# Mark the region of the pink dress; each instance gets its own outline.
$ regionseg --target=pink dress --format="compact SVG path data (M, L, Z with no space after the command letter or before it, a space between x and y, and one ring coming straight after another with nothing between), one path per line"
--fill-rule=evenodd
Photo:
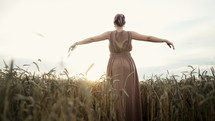
M130 54L131 49L132 51L131 39L132 41L131 33L128 31L123 31L119 32L115 31L110 32L109 44L110 56L107 69L107 76L112 77L113 85L114 88L120 90L124 89L127 92L128 96L124 93L122 92L117 103L116 102L116 107L118 114L117 114L120 119L120 120L131 121L142 121L141 100L139 86L139 82L135 64ZM118 81L114 81L115 80L119 80Z

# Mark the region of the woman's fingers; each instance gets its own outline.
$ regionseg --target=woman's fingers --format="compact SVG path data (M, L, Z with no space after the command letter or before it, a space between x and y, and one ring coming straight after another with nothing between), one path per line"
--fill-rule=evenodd
M170 49L172 45L173 51L175 48L172 42L169 43Z
M72 51L76 48L77 44L76 43L72 45L69 47L68 54L71 50Z
M175 51L175 48L172 42L173 51L174 49Z
M72 47L71 45L68 51L69 54L67 55L70 56L72 50L73 51L75 47L73 44Z
M71 47L69 47L68 52L69 53L71 49Z
M168 41L167 44L171 49L172 47L174 51L175 47L174 47L173 43Z
M68 52L72 51L73 46L70 46Z
M72 51L76 48L76 44L74 44L73 46L72 44L71 51Z

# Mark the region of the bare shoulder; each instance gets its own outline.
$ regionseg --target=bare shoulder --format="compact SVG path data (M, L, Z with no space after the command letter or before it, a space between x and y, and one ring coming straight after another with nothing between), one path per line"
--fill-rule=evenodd
M132 37L132 39L139 40L143 40L147 39L148 36L146 35L144 35L134 31L129 31Z
M140 35L140 34L134 31L128 31L130 32L132 36L139 35Z
M102 40L109 39L109 38L111 31L105 31L107 32L103 32L103 33L93 37L91 37L95 40Z
M107 31L105 32L104 33L104 34L109 36L112 31Z
M102 35L105 39L109 39L109 37L112 31L107 31L102 34Z

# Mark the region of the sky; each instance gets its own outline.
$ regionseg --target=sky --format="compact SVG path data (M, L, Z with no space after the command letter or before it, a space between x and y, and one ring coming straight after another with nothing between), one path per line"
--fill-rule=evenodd
M93 66L88 73L88 78L93 80L98 79L101 75L105 74L109 56L108 44L108 40L79 46L68 56L68 49L73 43L102 33L108 31L115 30L113 23L114 16L118 13L124 13L126 20L126 24L124 29L130 31L135 31L142 34L168 39L174 43L176 49L172 50L164 43L154 43L139 41L132 41L133 49L131 53L136 65L140 80L153 74L162 74L168 71L172 74L176 74L180 73L184 70L189 69L188 64L197 68L208 69L215 66L215 13L214 0L137 0L51 0L0 0L0 68L4 67L3 59L8 63L12 58L20 68L24 64L32 64L32 67L23 67L28 69L32 68L36 70L31 62L37 62L42 70L47 71L56 66L60 70L67 68L71 75L77 75L84 72L93 64ZM42 62L38 61L40 58Z

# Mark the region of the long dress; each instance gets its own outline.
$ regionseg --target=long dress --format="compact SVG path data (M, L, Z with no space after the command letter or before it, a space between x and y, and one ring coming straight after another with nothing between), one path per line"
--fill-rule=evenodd
M127 92L122 94L119 98L116 104L116 109L120 118L121 119L127 121L142 121L142 120L141 100L139 86L139 82L135 64L131 56L130 51L132 50L131 39L132 41L131 33L128 31L124 31L124 30L120 32L115 31L111 31L109 39L109 46L110 56L107 69L107 75L112 78L113 84L113 88L120 90L124 89Z

